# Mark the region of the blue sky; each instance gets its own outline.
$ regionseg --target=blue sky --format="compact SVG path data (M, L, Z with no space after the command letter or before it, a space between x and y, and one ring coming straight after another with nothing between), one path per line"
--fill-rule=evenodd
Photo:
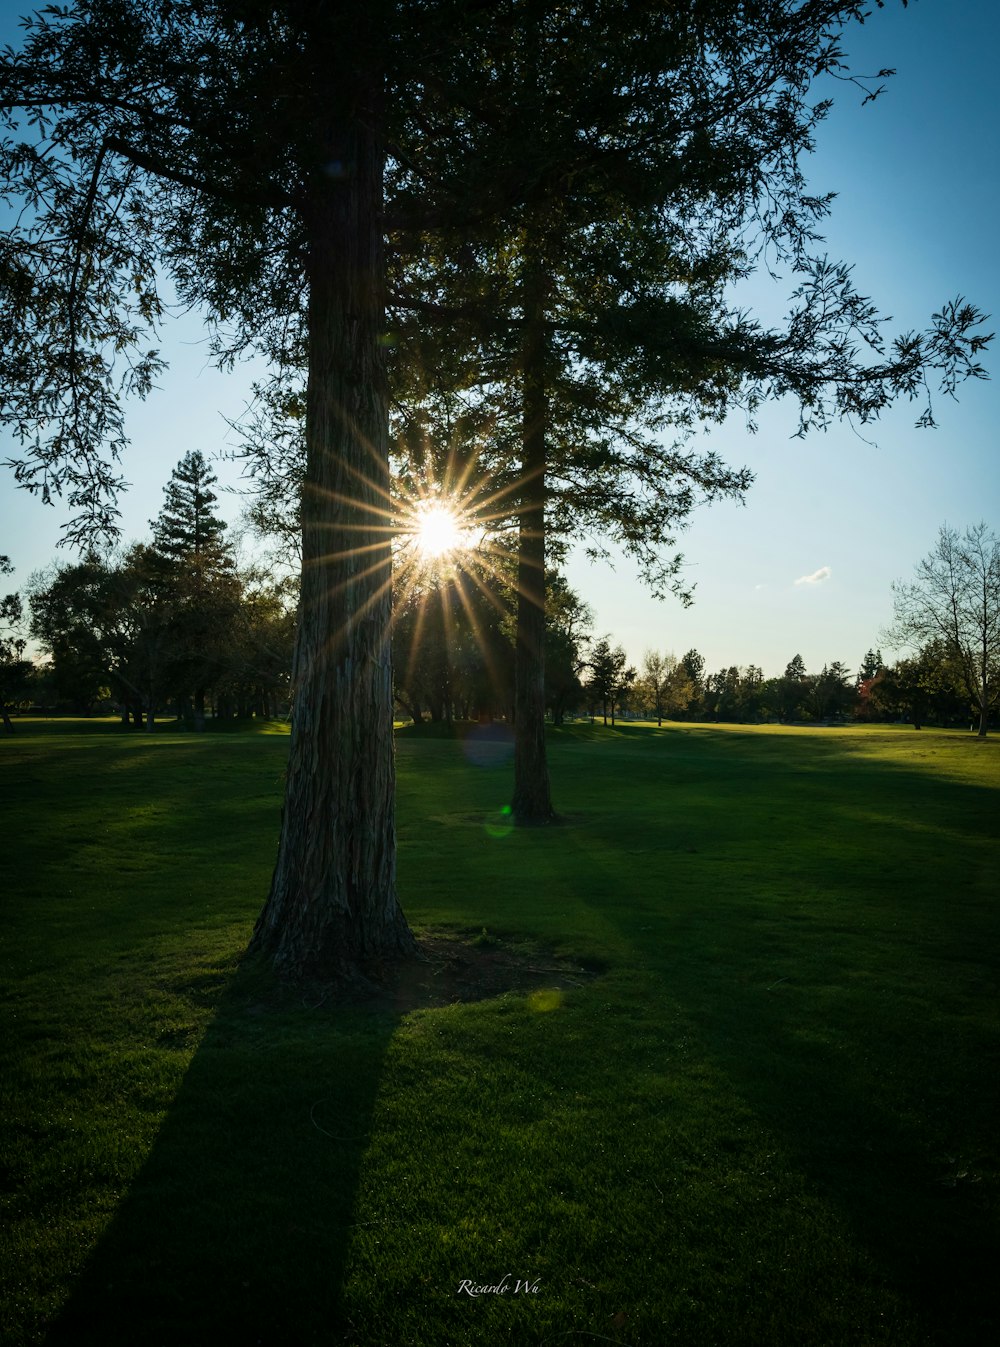
M938 430L915 430L916 407L900 405L876 425L857 432L845 424L798 441L793 404L765 408L752 438L739 417L712 431L711 444L730 462L749 465L757 477L743 508L727 503L698 511L681 542L697 590L693 608L648 597L627 560L612 569L575 556L568 567L569 581L594 609L596 631L613 635L637 662L647 646L682 654L694 645L712 669L752 662L775 674L798 652L812 671L838 658L855 668L891 617L891 582L908 574L945 523L961 528L982 518L1000 529L1000 395L996 381L963 386L957 403L937 400ZM814 189L839 193L825 230L829 255L855 264L856 285L893 318L892 331L920 328L944 301L962 293L1000 322L1000 264L996 242L1000 209L1000 137L995 68L1000 22L992 0L918 0L906 9L892 1L863 26L849 29L844 44L861 74L892 66L898 72L879 101L861 108L861 93L848 84L833 89L836 105L821 132L809 175ZM144 535L173 465L191 448L214 456L233 440L224 420L238 415L247 399L248 373L222 376L209 367L197 324L189 318L163 342L172 364L157 393L130 412L131 445L123 469L133 488L121 503L125 538ZM0 481L0 547L16 564L15 584L52 560L64 515L17 490L6 471ZM767 311L781 311L788 285L753 291ZM19 5L0 0L0 38L14 35ZM219 463L220 480L238 485L238 469ZM235 521L240 501L223 497L223 513ZM995 373L1000 357L994 349L985 363Z

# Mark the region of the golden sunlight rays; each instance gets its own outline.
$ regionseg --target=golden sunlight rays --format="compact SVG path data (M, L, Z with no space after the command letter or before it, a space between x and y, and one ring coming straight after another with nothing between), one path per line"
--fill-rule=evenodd
M439 501L418 507L416 514L414 539L417 549L427 559L442 558L455 551L468 549L472 542L469 529L463 528L461 520L454 507Z
M324 593L337 604L340 590L354 589L355 619L374 610L392 593L392 629L404 628L407 634L396 655L403 670L427 641L451 640L460 631L470 636L486 658L491 681L499 680L499 671L493 669L497 624L511 622L517 594L517 514L523 483L514 472L492 473L487 465L490 453L436 451L429 440L394 473L391 482L353 465L336 485L313 485L311 490L325 498L330 509L322 529L322 541L306 565L324 569Z

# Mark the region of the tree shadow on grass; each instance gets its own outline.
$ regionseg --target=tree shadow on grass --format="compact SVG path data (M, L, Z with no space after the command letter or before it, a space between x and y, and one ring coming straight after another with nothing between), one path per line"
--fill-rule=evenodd
M956 1064L936 1050L908 1055L897 1023L886 1022L884 1043L878 1018L866 1024L839 1015L831 1022L794 977L772 985L732 982L712 1007L703 992L685 997L685 1010L698 1021L708 1056L772 1135L815 1193L841 1217L868 1255L875 1280L909 1308L929 1341L947 1347L986 1347L1000 1338L1000 1306L995 1275L996 1213L987 1182L993 1145L990 1120L998 1106L995 1078L984 1076L969 1052ZM914 1021L909 1032L919 1039L922 1025Z
M353 1340L353 1329L341 1313L341 1293L354 1226L358 1182L375 1123L376 1103L390 1041L403 1016L411 1009L492 998L505 991L581 985L595 976L547 956L544 968L531 948L516 951L446 935L425 935L419 943L423 957L386 968L385 989L375 1001L334 1003L327 988L277 988L255 960L247 960L229 984L164 1120L147 1160L101 1239L47 1339L50 1347L93 1344L153 1347L190 1347L231 1342L296 1347Z
M291 993L279 1004L259 999L260 975L252 966L236 974L195 1054L142 1169L97 1246L47 1339L50 1344L120 1344L176 1347L229 1342L300 1345L332 1341L361 1163L367 1146L385 1052L399 1017L388 1009L314 1007Z
M987 1032L968 1027L968 1042L948 1044L956 1019L926 1029L892 1004L895 989L837 1002L829 1019L806 971L788 963L792 975L760 978L761 964L776 958L776 974L803 944L802 928L790 928L784 945L780 936L781 910L763 921L760 892L749 893L741 914L738 892L690 906L667 925L659 948L635 926L620 873L607 865L607 889L617 900L601 906L691 1025L701 1053L765 1127L819 1198L842 1218L868 1256L874 1280L912 1312L923 1341L947 1347L982 1347L1000 1340L1000 1302L996 1280L996 1209L987 1182L995 1153L994 1122L999 1104L996 1073L985 1064L991 1048ZM830 947L832 977L847 976L850 954L838 963L837 932L821 923L804 941ZM706 942L703 950L682 947L685 939ZM588 850L587 867L600 866L599 856ZM864 1020L863 1005L875 1018Z

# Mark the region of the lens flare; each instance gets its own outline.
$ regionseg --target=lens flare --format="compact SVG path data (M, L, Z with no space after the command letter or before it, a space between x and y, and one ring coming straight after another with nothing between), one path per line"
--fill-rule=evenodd
M499 840L505 838L513 831L514 823L511 806L504 806L499 810L488 816L483 828L489 837Z
M465 531L457 514L445 505L437 502L418 509L416 518L414 536L418 550L425 558L432 559L441 558L468 545Z

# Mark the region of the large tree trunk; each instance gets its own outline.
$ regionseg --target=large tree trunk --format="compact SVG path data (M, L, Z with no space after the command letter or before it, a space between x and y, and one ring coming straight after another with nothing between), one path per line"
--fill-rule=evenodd
M545 562L546 442L546 349L543 275L538 271L528 277L526 293L523 383L522 474L518 553L518 594L516 624L514 737L514 790L511 814L518 825L538 825L552 822L554 815L551 799L544 731Z
M307 471L303 502L303 572L294 664L295 701L279 851L270 894L256 926L250 948L266 951L281 974L354 981L385 958L411 951L415 944L396 898L392 691L389 641L391 560L388 521L387 398L380 342L383 326L382 185L383 161L378 142L379 98L374 96L351 117L347 132L331 134L326 162L338 169L325 175L309 219L309 365L307 407Z

